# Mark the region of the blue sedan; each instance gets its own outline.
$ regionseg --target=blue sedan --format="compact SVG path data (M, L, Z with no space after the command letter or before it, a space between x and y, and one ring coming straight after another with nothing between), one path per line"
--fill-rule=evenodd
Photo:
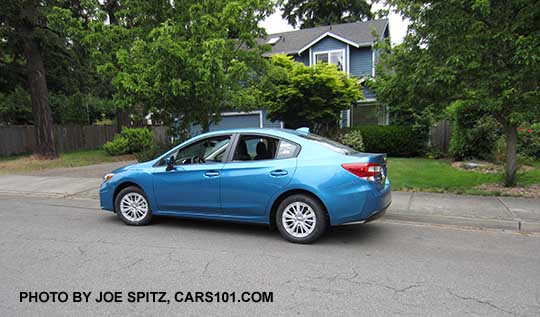
M298 243L311 243L321 236L329 226L355 222L368 222L383 215L391 202L391 194L387 171L385 154L361 153L341 144L314 134L304 128L296 130L276 129L242 129L219 131L203 134L188 140L152 161L126 166L106 175L100 189L101 208L115 212L122 221L129 225L144 225L149 223L153 215L160 215L221 220L265 224L276 227L285 239Z

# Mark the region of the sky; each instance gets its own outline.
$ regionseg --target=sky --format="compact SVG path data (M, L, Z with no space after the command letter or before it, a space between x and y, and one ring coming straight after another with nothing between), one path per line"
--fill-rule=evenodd
M391 12L388 17L389 18L390 32L391 41L393 45L398 44L402 42L406 32L408 24L407 20L402 18L398 13ZM282 11L278 9L275 13L263 21L262 21L260 25L265 28L268 34L288 31L295 30L292 26L288 24L286 20L281 17ZM378 10L384 7L380 4L374 4L372 9Z

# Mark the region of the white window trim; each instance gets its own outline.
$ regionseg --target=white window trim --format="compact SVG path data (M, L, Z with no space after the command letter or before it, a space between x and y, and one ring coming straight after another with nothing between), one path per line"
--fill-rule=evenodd
M346 71L348 78L350 74L350 45L347 45L346 48L346 55L345 59L346 63Z
M264 125L263 114L262 110L255 110L257 111L238 112L225 112L221 113L221 116L230 116L249 115L258 114L259 116L259 128L263 128Z
M347 50L343 49L339 49L335 50L319 51L313 53L313 64L310 64L310 66L316 64L316 56L319 55L327 54L328 57L328 61L330 61L330 55L331 53L340 52L343 54L343 61L345 64L343 67L342 71L346 71L348 74L348 64L347 57L345 51Z
M375 61L376 57L375 56L375 49L373 45L371 48L372 55L371 57L372 65L372 77L375 77L376 68Z

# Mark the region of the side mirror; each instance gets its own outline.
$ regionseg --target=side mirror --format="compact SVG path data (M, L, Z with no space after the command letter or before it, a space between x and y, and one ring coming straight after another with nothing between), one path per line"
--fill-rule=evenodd
M165 158L164 163L165 161L166 167L166 171L169 171L175 169L174 166L175 162L175 158L176 157L172 156L168 158Z

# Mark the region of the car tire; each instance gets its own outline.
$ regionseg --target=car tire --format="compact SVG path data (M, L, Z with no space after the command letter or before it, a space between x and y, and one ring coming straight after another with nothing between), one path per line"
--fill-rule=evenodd
M275 221L278 229L282 236L287 240L294 243L308 244L317 240L326 230L328 225L328 221L324 206L316 199L310 196L301 194L292 195L284 199L279 205L276 213L276 217Z
M115 211L119 218L127 225L139 226L148 224L152 217L151 209L147 198L144 192L141 188L135 186L131 186L123 189L119 192L115 199Z

